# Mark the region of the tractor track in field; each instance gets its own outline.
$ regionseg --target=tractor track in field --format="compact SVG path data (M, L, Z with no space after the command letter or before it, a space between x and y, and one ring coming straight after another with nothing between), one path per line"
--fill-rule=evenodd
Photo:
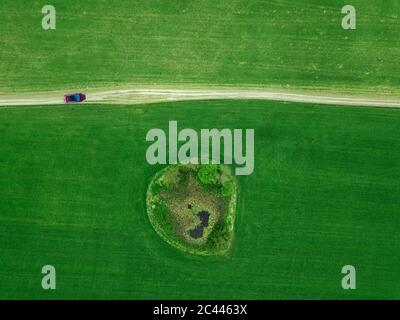
M353 106L376 107L396 108L400 108L400 99L361 98L355 97L326 96L318 95L280 92L256 89L182 89L136 88L138 89L120 89L99 91L87 90L87 99L84 104L132 104L162 102L171 101L232 99L237 100L265 100L303 103ZM11 96L0 95L0 106L32 106L55 105L64 104L62 93L50 92L45 93L34 93L30 96L26 93L20 95L14 94Z

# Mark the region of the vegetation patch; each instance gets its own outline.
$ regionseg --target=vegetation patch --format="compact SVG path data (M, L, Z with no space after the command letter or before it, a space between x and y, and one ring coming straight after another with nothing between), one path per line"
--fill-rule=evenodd
M228 166L215 164L197 165L190 164L170 166L158 173L150 183L147 194L147 210L150 221L157 233L170 244L180 249L191 253L203 255L223 255L228 253L233 239L233 232L236 208L237 188L236 180Z

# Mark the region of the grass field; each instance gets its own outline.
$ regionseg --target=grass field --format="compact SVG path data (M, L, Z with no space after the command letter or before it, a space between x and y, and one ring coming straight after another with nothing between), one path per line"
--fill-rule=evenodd
M240 86L275 87L287 89L320 89L348 92L354 91L399 96L400 78L400 65L398 61L400 50L399 1L354 0L350 3L357 8L357 30L345 31L341 29L341 9L347 2L340 0L283 0L261 1L225 0L221 1L159 0L138 1L116 0L111 2L106 0L51 0L57 11L57 29L53 31L43 31L41 26L43 1L27 2L23 0L2 0L0 7L0 75L0 94L15 91L50 90L55 89L70 90L121 85L163 85Z
M362 298L399 298L400 287L399 234L400 160L399 111L392 109L357 108L306 105L256 101L199 101L135 106L20 107L0 109L0 240L1 248L0 271L0 298L258 298ZM145 137L149 127L168 128L168 119L176 119L182 126L196 128L236 128L240 119L241 128L255 128L255 171L253 175L239 178L239 199L233 251L230 257L199 257L181 252L165 243L153 230L146 216L145 197L148 181L160 168L147 165L145 159ZM57 290L48 292L41 289L41 269L44 264L53 264L57 270ZM357 290L347 291L341 289L341 267L352 263L357 269Z

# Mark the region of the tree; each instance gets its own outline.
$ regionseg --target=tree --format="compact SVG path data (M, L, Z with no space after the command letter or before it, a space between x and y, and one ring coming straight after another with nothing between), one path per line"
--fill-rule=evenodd
M204 185L213 185L217 184L218 180L218 166L215 164L202 164L204 165L200 165L200 167L198 171L197 176L200 182Z

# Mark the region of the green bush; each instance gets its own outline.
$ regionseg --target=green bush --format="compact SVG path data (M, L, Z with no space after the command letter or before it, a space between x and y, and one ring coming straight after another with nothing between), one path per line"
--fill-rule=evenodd
M157 181L151 185L151 192L153 196L157 195L161 189L165 188L164 184L159 180L160 181Z
M208 186L212 185L216 185L218 181L218 165L214 164L203 164L205 165L200 165L200 167L197 174L198 180L204 185Z
M229 245L230 233L228 228L225 224L224 221L218 221L215 225L208 238L207 245L208 249L221 250L225 250Z
M166 227L172 224L171 223L168 213L168 211L166 207L164 202L160 200L155 206L154 211L154 216L157 221L158 221L159 225L165 228Z
M220 194L224 197L229 197L233 194L234 190L234 185L232 181L228 181L222 186Z

